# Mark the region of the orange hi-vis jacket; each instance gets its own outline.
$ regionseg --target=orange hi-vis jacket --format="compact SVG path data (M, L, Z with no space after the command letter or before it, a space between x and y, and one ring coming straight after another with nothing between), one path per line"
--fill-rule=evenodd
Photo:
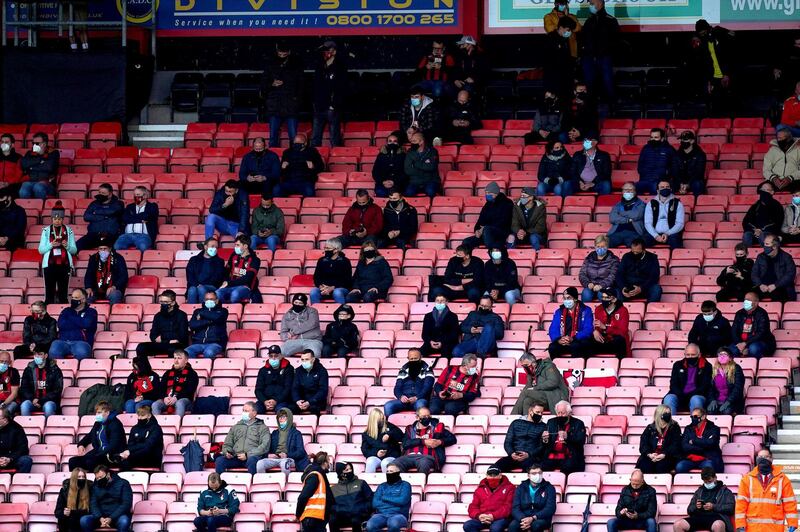
M326 489L325 480L320 472L314 471L308 474L310 475L318 475L318 486L315 492L308 500L299 520L300 521L307 518L313 518L323 521L325 520L326 498Z
M797 503L790 479L783 472L781 466L773 466L773 473L766 485L763 484L757 468L742 477L736 499L735 516L735 529L743 529L747 532L784 532L787 526L798 528L798 516Z

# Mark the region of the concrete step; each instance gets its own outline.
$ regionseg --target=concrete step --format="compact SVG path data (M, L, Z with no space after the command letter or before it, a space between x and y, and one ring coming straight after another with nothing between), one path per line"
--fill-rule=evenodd
M777 439L780 444L797 444L797 450L800 451L800 428L785 428L777 430Z
M795 414L800 415L800 401L796 400L794 401L790 401L790 414Z
M782 420L784 429L791 429L800 430L800 413L789 415L783 416Z
M129 137L134 145L140 147L167 147L174 148L183 146L183 139L186 128L186 124L142 124L129 127L128 131Z

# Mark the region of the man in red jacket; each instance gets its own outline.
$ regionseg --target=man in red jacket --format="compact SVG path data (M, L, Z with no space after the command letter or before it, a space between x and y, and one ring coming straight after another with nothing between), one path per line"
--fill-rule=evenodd
M346 213L343 222L343 234L340 238L343 247L359 246L366 240L376 241L383 228L383 213L382 208L375 204L366 189L358 189L356 193L356 200Z
M491 532L502 532L508 523L511 513L515 487L506 476L502 475L500 469L493 465L488 468L486 476L479 484L468 507L469 520L464 523L463 528L465 532L476 532L487 529Z
M783 125L787 126L791 132L793 137L800 138L800 81L798 81L796 85L794 94L785 100L782 113L779 127Z
M614 354L620 359L630 355L629 316L629 312L618 299L616 291L610 288L600 290L601 304L594 309L594 329L591 341L583 357L602 354Z
M15 198L17 195L21 184L24 180L20 161L22 157L15 150L14 146L15 140L12 134L4 133L0 137L0 187L11 187L10 191Z

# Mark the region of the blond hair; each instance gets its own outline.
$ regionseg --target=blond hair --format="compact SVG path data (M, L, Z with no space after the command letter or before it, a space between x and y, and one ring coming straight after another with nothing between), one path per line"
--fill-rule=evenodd
M374 439L377 439L379 435L383 430L386 423L386 419L383 411L379 408L373 408L370 412L368 419L366 432L368 436Z

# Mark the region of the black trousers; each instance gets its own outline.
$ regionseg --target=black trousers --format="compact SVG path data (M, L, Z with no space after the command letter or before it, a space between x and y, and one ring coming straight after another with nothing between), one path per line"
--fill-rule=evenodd
M532 456L523 461L516 461L509 455L498 460L494 465L494 466L499 468L503 473L511 472L517 469L521 469L523 472L527 472L527 470L533 463L538 462L537 458Z
M584 359L594 355L608 354L612 354L621 359L627 356L627 344L625 338L618 336L613 336L612 338L604 343L601 343L593 340L588 344L583 352Z
M745 296L751 289L747 288L733 287L723 287L717 292L716 297L716 302L725 302L733 300L738 301L743 301Z
M184 349L186 346L179 343L153 342L143 342L138 345L136 351L137 356L142 357L148 357L162 355L172 356L176 350Z
M66 304L68 301L68 295L70 271L70 265L63 265L49 266L43 269L45 285L45 304L59 303Z
M14 348L13 353L15 360L23 358L32 358L34 353L30 351L29 345L19 345ZM52 344L46 343L48 344L36 344L35 348L39 352L49 352L50 346Z
M311 518L305 518L300 522L301 526L301 532L326 532L327 521Z

